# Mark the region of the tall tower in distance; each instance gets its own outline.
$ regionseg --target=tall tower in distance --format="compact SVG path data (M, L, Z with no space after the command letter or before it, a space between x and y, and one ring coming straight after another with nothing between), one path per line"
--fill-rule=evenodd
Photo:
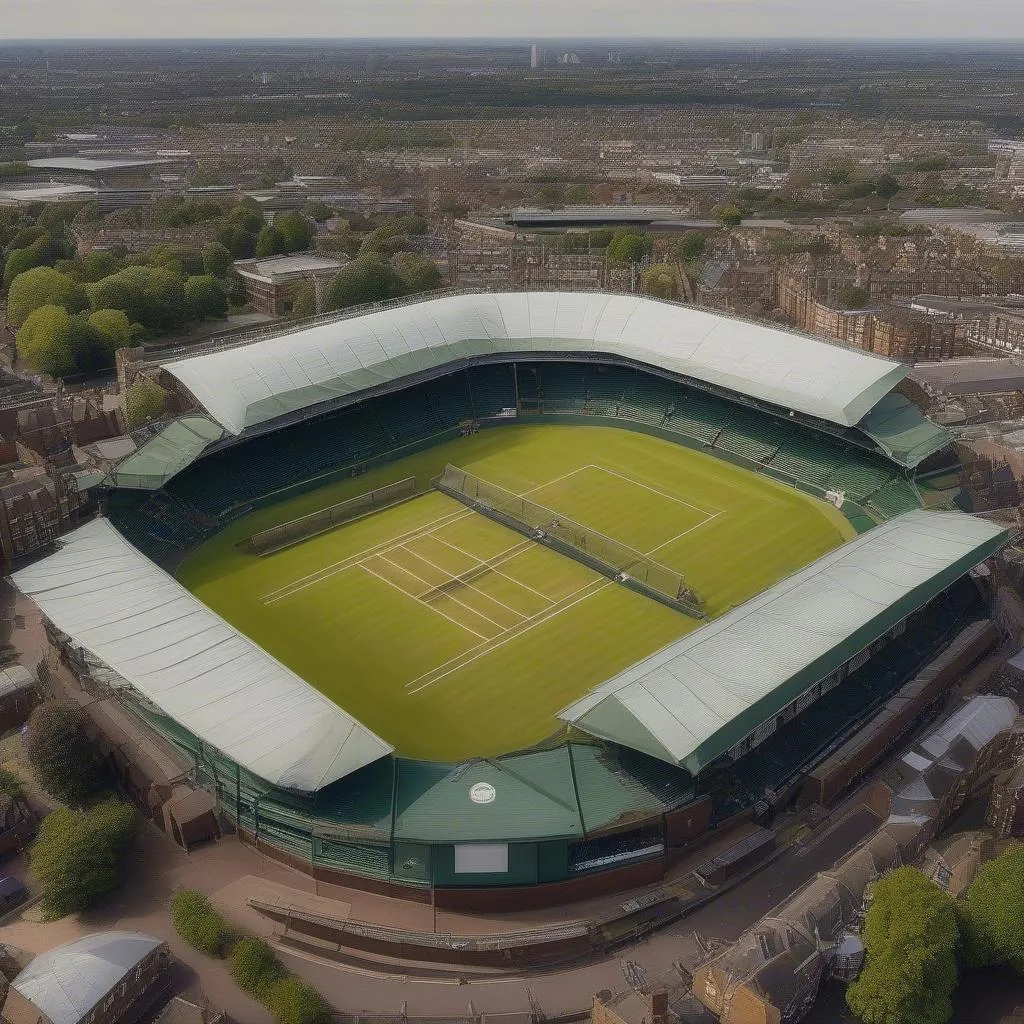
M534 43L531 47L531 52L530 65L532 70L536 70L540 68L541 64L540 55L538 44Z

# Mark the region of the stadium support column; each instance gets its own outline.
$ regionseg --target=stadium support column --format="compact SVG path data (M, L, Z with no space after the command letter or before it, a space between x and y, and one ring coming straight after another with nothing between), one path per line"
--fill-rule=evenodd
M521 411L518 374L519 364L515 360L512 363L513 372L514 394L515 406L517 413Z

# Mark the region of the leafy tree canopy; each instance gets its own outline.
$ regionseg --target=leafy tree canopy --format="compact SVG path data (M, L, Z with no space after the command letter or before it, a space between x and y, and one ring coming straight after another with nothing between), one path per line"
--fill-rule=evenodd
M131 323L124 311L111 309L103 309L92 312L87 318L87 323L97 331L103 343L112 355L119 348L128 346L134 343L143 329L139 325Z
M61 306L45 305L33 311L16 334L17 353L35 370L57 378L107 367L111 361L111 353L100 333L83 314L72 316Z
M328 310L342 309L371 302L383 301L406 294L407 288L405 281L393 268L379 260L369 257L361 257L340 271L331 284L327 297Z
M138 833L138 820L133 808L112 797L82 812L62 807L48 815L41 825L38 837L31 849L31 866L43 889L43 907L46 917L53 919L86 909L117 886L125 856L136 840Z
M416 253L403 253L398 260L398 270L405 283L409 293L414 293L434 290L441 286L441 274L435 262L427 257Z
M195 948L210 956L220 955L229 936L227 927L206 896L195 890L183 889L176 892L172 900L172 920L176 931L187 942Z
M297 211L289 211L276 216L273 227L277 229L282 242L281 252L288 253L302 251L308 249L315 234L315 230L311 221Z
M87 292L93 309L121 309L132 320L154 330L165 330L184 322L187 317L184 300L183 284L179 275L165 268L157 267L131 266L88 286Z
M706 247L706 238L702 233L695 231L690 231L673 241L671 248L673 255L678 259L685 261L695 260L702 256Z
M649 234L632 229L623 229L615 232L607 247L607 255L612 262L619 264L637 263L652 252L653 242Z
M643 288L646 293L664 299L673 299L677 297L678 293L676 278L673 268L666 264L653 264L644 271L642 279Z
M39 266L18 275L11 284L7 300L7 318L15 327L20 327L34 310L45 305L61 306L70 313L78 312L88 307L88 300L82 287L70 277L50 267Z
M219 278L225 276L232 265L233 261L232 253L225 245L219 242L215 242L202 247L202 262L204 273Z
M309 985L295 977L287 977L273 985L268 994L267 1004L279 1024L327 1024L329 1008L319 993Z
M713 212L716 218L724 227L729 228L738 226L742 221L744 215L742 210L737 206L733 204L724 204L716 207Z
M287 975L285 969L266 942L255 937L245 937L236 944L231 953L230 960L231 975L240 987L259 1001L266 1001L273 987Z
M135 428L162 416L166 408L169 393L156 382L146 376L140 376L129 388L125 397L125 412L129 427Z
M26 755L44 789L61 802L79 806L105 787L107 780L96 759L92 745L85 732L85 714L76 702L69 700L51 700L38 705L33 711L28 721L25 739Z
M950 896L914 868L904 866L873 884L871 902L862 935L866 953L865 966L860 975L847 989L847 1003L856 1015L868 1024L945 1024L952 1016L951 996L956 987L958 932L955 908Z
M190 315L196 319L226 316L228 308L227 297L215 278L209 275L188 277L184 285L184 299Z
M960 919L966 961L972 967L1007 964L1020 974L1024 974L1024 845L1016 843L994 860L982 866L969 888L960 909Z

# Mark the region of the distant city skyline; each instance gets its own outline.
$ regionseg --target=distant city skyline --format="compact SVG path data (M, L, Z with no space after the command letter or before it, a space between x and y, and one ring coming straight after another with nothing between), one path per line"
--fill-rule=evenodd
M532 38L536 39L578 37L622 39L633 37L664 39L711 38L987 39L1004 41L1021 38L1020 0L781 0L558 0L359 0L250 0L242 6L215 0L11 0L4 13L4 36L7 41L42 39L322 38Z

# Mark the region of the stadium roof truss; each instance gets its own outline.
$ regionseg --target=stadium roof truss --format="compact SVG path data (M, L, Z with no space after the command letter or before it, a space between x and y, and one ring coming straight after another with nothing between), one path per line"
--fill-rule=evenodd
M723 616L610 679L559 713L564 721L588 733L644 752L697 773L849 660L1006 543L1007 531L993 523L960 513L914 511L887 522L825 556Z
M626 359L844 427L856 426L908 372L907 366L790 332L645 297L596 293L525 292L453 295L318 324L233 349L170 362L164 365L232 435L290 414L462 362L550 353Z
M256 775L283 788L312 792L393 751L392 747L214 613L124 539L107 519L97 519L62 537L58 552L12 575L15 585L34 600L55 626L118 673L142 695L189 730Z

